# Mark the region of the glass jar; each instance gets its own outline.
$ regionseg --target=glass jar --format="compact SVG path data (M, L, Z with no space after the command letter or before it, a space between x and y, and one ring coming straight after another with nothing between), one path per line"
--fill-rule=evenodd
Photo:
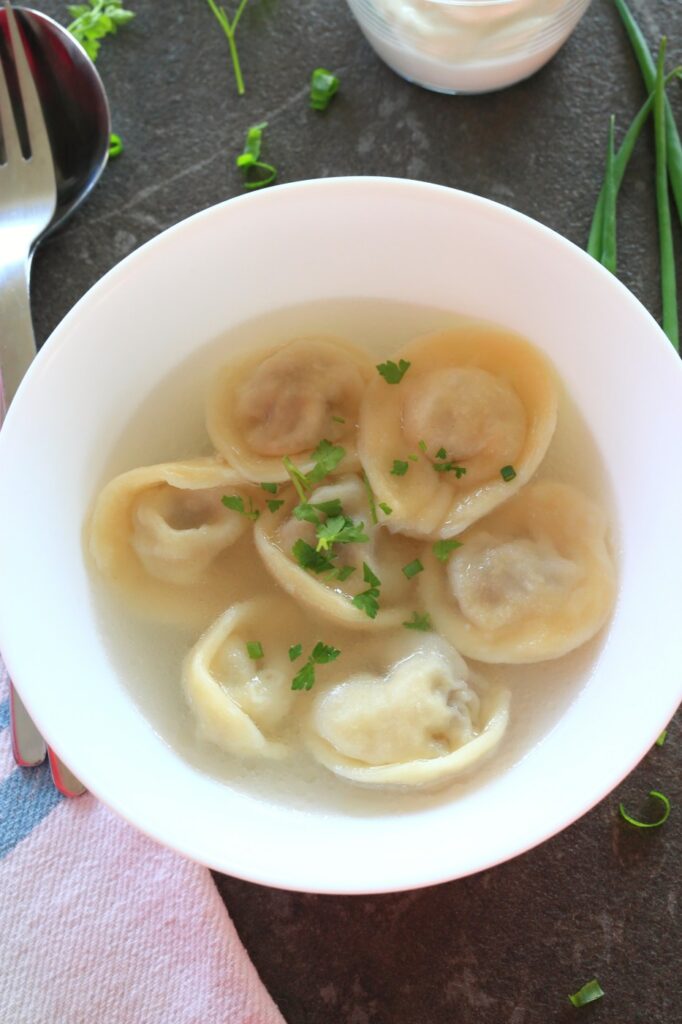
M506 87L531 75L551 59L572 32L591 0L348 0L349 5L364 34L378 55L395 71L406 79L433 90L446 93L479 93Z

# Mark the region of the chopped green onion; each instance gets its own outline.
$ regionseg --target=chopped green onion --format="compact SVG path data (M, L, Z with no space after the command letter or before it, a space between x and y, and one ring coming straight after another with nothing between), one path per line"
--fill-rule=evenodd
M363 470L363 482L368 501L371 520L375 526L378 522L377 509L375 497L374 493L366 473Z
M262 482L260 486L262 490L268 493L276 494L278 489L278 484L274 483Z
M604 997L604 993L596 978L586 983L583 987L576 992L568 997L571 1003L576 1007L580 1007Z
M393 465L390 471L391 475L402 476L406 474L409 468L409 465L407 461L398 460L394 460Z
M675 349L679 352L679 321L678 316L676 274L668 184L667 145L665 113L665 102L664 67L667 38L663 37L660 44L657 65L654 105L654 117L656 164L656 190L659 232L662 308L662 327Z
M617 270L616 241L616 208L617 190L614 171L615 149L615 116L611 115L609 122L605 178L602 248L600 261L605 268L615 275Z
M250 659L255 660L262 659L264 655L263 648L259 641L250 641L246 643L248 655Z
M112 159L117 157L123 152L123 145L121 137L117 134L113 133L110 136L108 154L109 158Z
M412 620L408 622L403 622L402 625L406 628L421 631L432 631L432 626L431 619L428 613L421 614L415 611L412 616Z
M379 502L379 508L383 511L386 516L390 516L393 510L388 504L384 502Z
M666 741L667 735L667 729L664 729L662 733L659 736L656 741L656 745L660 747L664 745Z
M312 73L310 91L310 104L312 108L321 111L326 110L337 91L340 83L338 78L329 71L323 68L317 68Z
M462 542L455 539L446 539L435 542L432 547L433 552L437 559L444 563L447 561L451 552L462 546Z
M385 380L388 384L398 384L403 378L405 374L411 365L409 361L401 359L398 364L390 360L385 363L376 366L379 373Z
M276 168L272 165L260 161L260 156L263 132L267 126L267 121L248 128L243 151L236 159L236 166L243 171L244 179L244 187L249 190L255 190L271 184L275 181L277 174Z
M235 35L238 24L248 0L241 0L231 23L224 9L216 4L215 0L207 0L210 7L227 38L238 92L240 96L245 94L245 87L235 40Z
M239 495L230 496L224 495L221 500L223 505L229 509L235 511L255 522L259 517L260 511L254 508L251 497L248 498L249 506L247 511L244 503L244 499Z
M332 420L340 424L345 424L346 420L342 417L334 415L333 417L332 415Z
M659 819L653 822L643 822L636 819L629 815L621 802L619 805L620 813L624 820L635 827L642 828L658 828L666 822L670 814L671 808L670 800L663 794L658 791L653 790L648 793L649 797L661 802L663 806L663 810Z
M288 653L290 662L297 660L301 656L302 652L302 645L303 644L300 643L290 646Z
M517 475L516 471L512 465L508 465L500 468L500 473L502 477L505 482L509 482L513 480Z
M450 460L451 461L433 463L433 469L437 472L441 473L450 472L454 472L457 479L459 479L466 474L466 468L461 466Z
M266 504L270 512L274 514L284 503L284 499L267 499Z
M419 559L416 559L402 567L402 571L406 578L410 579L424 570L424 566Z

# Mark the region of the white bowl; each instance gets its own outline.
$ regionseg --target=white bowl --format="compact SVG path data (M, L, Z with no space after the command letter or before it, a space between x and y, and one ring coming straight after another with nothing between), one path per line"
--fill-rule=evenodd
M0 434L0 649L32 715L49 742L94 794L148 835L213 868L270 886L335 893L379 892L428 885L482 870L530 848L564 828L608 794L645 754L676 709L682 677L679 630L682 584L677 547L682 490L678 467L682 419L682 365L651 316L618 281L572 244L516 212L482 199L433 185L398 180L352 178L296 183L230 201L182 222L125 259L80 301L54 333L28 372ZM618 517L620 593L608 635L580 691L551 730L508 770L459 797L372 816L297 810L232 789L189 766L159 738L123 686L99 631L82 546L83 525L112 446L140 403L166 375L228 326L294 303L350 296L406 300L494 320L529 337L549 353L590 427L608 468Z

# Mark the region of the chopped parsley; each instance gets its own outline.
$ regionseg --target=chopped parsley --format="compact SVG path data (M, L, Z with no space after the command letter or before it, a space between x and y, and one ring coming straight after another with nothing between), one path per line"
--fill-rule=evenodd
M325 111L338 90L340 83L339 78L324 68L316 68L312 73L310 91L310 105L314 110Z
M666 741L667 735L667 729L664 729L662 733L659 736L656 741L656 745L660 747L664 745Z
M351 518L345 515L329 517L326 522L318 525L316 530L317 540L317 551L329 551L335 543L343 544L368 542L369 538L364 531L364 522L357 523Z
M353 566L348 565L335 569L330 578L336 579L342 582L349 578L357 569Z
M398 384L403 378L405 374L411 365L409 361L401 359L397 364L390 360L385 363L379 364L376 367L379 373L388 384Z
M603 997L604 993L596 978L589 981L576 992L568 997L573 1006L580 1007Z
M224 495L221 500L224 506L250 519L255 522L260 517L260 511L254 508L251 497L248 498L248 510L245 506L243 497L236 495L230 496Z
M379 608L380 589L381 583L379 579L373 572L366 562L363 562L363 578L365 582L369 584L369 588L353 597L351 602L353 605L372 619L376 618Z
M340 499L332 499L327 501L318 503L313 503L303 502L293 508L293 513L295 518L299 520L305 521L318 525L321 521L320 512L329 517L343 515L341 503Z
M388 504L384 502L379 502L379 508L383 511L386 516L390 516L393 510Z
M68 25L67 30L83 47L90 59L94 62L98 55L103 37L117 33L118 28L126 24L136 16L133 12L124 9L122 0L89 0L88 3L69 5L67 9L69 14L74 20Z
M335 415L332 416L332 421L341 424L345 424L346 420L342 417Z
M266 502L268 508L271 513L275 513L284 503L284 499L267 499Z
M505 482L509 482L513 480L517 475L515 470L512 465L508 465L500 468L500 473L502 477Z
M299 643L294 645L290 646L288 653L290 662L297 660L301 656L302 652L302 644Z
M276 483L262 482L260 485L261 489L267 493L276 494L278 489L278 484Z
M435 471L441 473L450 472L454 472L457 479L459 479L466 474L466 468L459 465L451 460L449 461L432 463Z
M436 458L439 459L443 460L447 458L447 453L445 449L441 447L436 453Z
M329 663L339 657L342 651L320 641L316 643L304 666L299 671L293 679L291 686L291 690L310 690L315 683L315 666ZM298 644L290 648L289 656L292 661L299 657L302 652L302 645ZM292 658L292 651L296 652Z
M263 659L264 654L263 647L259 641L248 641L246 644L247 652L250 659L255 660Z
M408 622L403 622L402 624L405 628L420 631L431 631L433 627L429 613L421 614L415 611L412 616L412 620Z
M423 440L418 441L418 446L423 453L427 453L427 446L425 441Z
M424 570L424 566L419 559L416 559L402 567L402 571L406 578L410 579Z
M310 485L307 475L300 470L293 462L289 456L283 457L283 464L296 490L301 502L305 503L307 499L306 492L310 489Z
M332 444L329 440L323 439L312 453L312 459L315 464L314 468L307 474L307 478L310 484L318 483L326 476L334 470L340 462L344 459L346 452L343 447Z
M418 460L418 456L414 454L411 454L407 456L410 461L417 462Z
M447 561L451 552L462 546L462 542L455 539L446 539L435 542L432 547L433 552L437 559L444 563Z
M303 569L319 574L329 571L334 571L336 568L329 556L318 551L304 540L299 538L292 547L292 553L295 559Z
M393 465L390 471L392 475L400 476L404 476L407 472L409 468L408 462L399 460L394 460Z

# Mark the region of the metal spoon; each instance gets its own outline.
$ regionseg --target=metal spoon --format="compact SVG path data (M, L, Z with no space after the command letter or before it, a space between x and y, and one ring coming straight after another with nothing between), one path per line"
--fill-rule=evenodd
M57 189L55 211L45 230L35 239L27 261L26 274L30 274L30 261L37 245L66 219L88 195L106 165L111 127L108 103L102 82L90 58L67 30L42 13L23 8L14 8L23 31L30 69L38 91L52 151ZM46 745L10 682L12 736L15 758L18 764L27 766L39 763L45 758ZM55 784L64 795L75 796L83 792L84 787L49 749L50 766ZM18 96L18 83L10 55L8 14L4 8L0 10L0 38L10 93ZM24 153L28 152L27 135L21 105L17 105L15 115Z
M81 46L66 29L45 14L21 7L15 7L29 52L30 65L41 101L52 149L57 182L57 201L55 213L51 222L36 244L57 228L83 201L95 185L107 162L111 124L108 102L102 81L94 65ZM8 30L5 10L0 10L0 45L5 46ZM9 81L10 91L15 92L16 83Z

